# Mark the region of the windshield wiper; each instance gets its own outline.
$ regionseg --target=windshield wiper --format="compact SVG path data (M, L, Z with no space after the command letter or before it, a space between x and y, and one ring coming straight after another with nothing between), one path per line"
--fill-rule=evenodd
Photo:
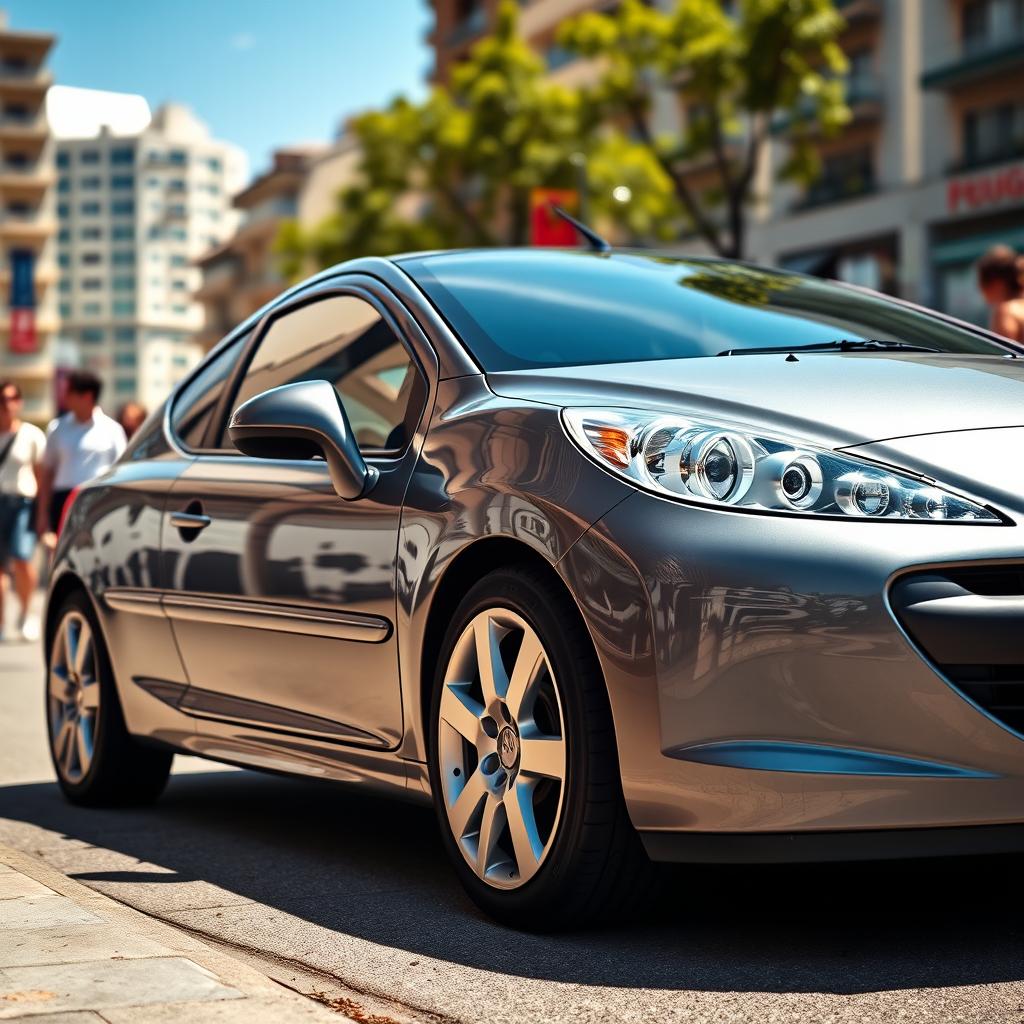
M761 354L777 354L799 352L830 351L844 352L909 351L939 353L940 349L892 340L874 339L837 339L832 341L790 346L757 347L728 349L718 352L717 356L727 356Z

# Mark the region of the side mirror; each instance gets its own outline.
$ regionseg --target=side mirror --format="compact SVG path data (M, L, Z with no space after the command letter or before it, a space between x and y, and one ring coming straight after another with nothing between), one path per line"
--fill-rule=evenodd
M229 424L229 434L233 443L243 453L257 458L303 460L322 455L327 463L333 485L338 495L348 501L364 497L372 488L378 477L377 469L367 466L360 452L336 389L327 381L315 380L292 383L268 390L246 401L232 414Z

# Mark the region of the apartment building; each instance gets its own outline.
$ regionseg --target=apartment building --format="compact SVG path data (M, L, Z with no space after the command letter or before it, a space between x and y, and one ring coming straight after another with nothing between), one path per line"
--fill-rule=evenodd
M849 59L848 99L854 118L838 137L819 141L823 173L807 190L773 183L772 169L786 159L785 123L778 124L760 179L747 250L755 260L880 288L975 321L986 319L975 284L973 264L988 247L1000 241L1024 250L1024 0L836 0L848 24L840 42ZM446 81L452 68L492 25L498 0L433 0L436 19L430 39L435 49L434 81ZM614 0L522 0L520 30L544 57L551 73L566 81L584 80L594 71L552 42L557 23L583 9L613 8ZM655 97L659 128L686 115L663 97ZM684 240L678 249L701 252L699 240ZM665 7L672 0L651 0Z
M287 283L280 272L274 246L282 222L297 217L300 194L312 163L326 150L326 146L307 145L279 149L274 152L271 167L233 197L232 206L239 216L237 229L219 244L200 255L196 262L201 278L193 298L204 308L204 327L198 338L202 347L207 351L230 330L283 290Z
M110 120L88 125L78 119L84 130L72 137L61 135L57 141L57 238L62 336L77 354L79 364L97 372L105 384L105 401L111 408L133 398L153 408L196 363L203 353L198 339L204 325L204 308L192 297L201 277L195 259L233 234L239 216L229 200L246 179L245 156L238 148L212 138L205 124L188 109L175 103L163 105L135 129L119 127L118 106L140 103L140 97L96 93L96 104L81 104L82 96L60 97L61 101L77 100L81 110L102 105ZM77 121L50 111L54 125Z
M7 27L5 16L0 14L0 265L0 379L15 379L23 392L25 417L44 424L54 413L53 340L57 329L54 200L54 154L44 101L53 77L44 64L56 38L48 33L16 31Z

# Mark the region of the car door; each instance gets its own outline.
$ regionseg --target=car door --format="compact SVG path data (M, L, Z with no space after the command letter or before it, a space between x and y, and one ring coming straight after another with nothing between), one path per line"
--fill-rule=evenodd
M191 683L182 708L202 718L234 722L255 728L374 747L393 747L400 738L402 722L395 620L396 557L402 501L421 439L417 434L431 388L423 364L431 356L420 337L418 354L398 327L380 296L357 287L332 284L300 296L264 318L245 354L231 400L224 403L218 432L174 485L167 507L164 542L168 581L164 602ZM263 460L244 456L232 447L224 425L229 411L264 390L295 381L325 379L336 387L364 457L380 474L372 493L349 503L336 495L324 461Z

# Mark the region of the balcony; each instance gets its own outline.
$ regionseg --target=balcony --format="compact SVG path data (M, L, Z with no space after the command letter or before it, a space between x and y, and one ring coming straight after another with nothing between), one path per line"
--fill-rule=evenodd
M5 211L0 213L0 241L7 243L42 243L55 234L57 226L54 218L37 211L25 213Z
M825 176L810 186L803 195L792 205L793 212L801 212L860 198L874 194L877 190L877 186L872 175L856 174L842 177Z
M957 52L924 72L921 77L921 84L924 89L953 90L977 82L1010 74L1019 75L1024 67L1024 27L999 38L993 36L971 37L963 39Z
M20 94L31 93L44 93L53 83L53 73L45 67L39 66L32 67L12 66L0 63L0 92L16 92Z
M0 189L7 198L27 198L31 201L39 201L46 190L54 184L56 177L54 169L50 165L36 163L25 167L0 164Z
M42 144L48 138L49 128L44 112L40 110L33 114L26 114L0 113L0 142L11 142L26 141Z
M957 174L980 170L1024 158L1024 144L1011 139L1007 138L1004 145L997 150L983 153L966 153L959 158L951 162L947 167L947 174Z

